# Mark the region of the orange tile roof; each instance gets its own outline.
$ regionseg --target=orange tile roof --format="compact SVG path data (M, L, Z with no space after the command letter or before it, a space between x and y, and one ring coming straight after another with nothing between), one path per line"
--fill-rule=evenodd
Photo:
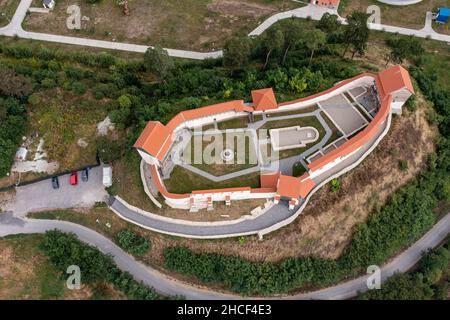
M280 176L280 172L278 171L279 172L275 172L263 174L260 175L260 182L261 188L276 188L278 181L278 180Z
M243 111L254 111L253 108L249 107L245 105L243 100L235 100L231 101L220 103L213 105L193 109L180 112L175 117L171 119L167 125L167 127L171 132L182 123L186 121L195 119L214 115L230 111L242 112Z
M256 111L261 111L279 108L272 88L267 88L265 89L253 90L251 93L253 101L255 108Z
M300 189L299 194L302 199L306 198L309 193L314 187L316 185L313 180L309 178L309 174L307 173L306 173L301 177L300 178L301 182L300 183Z
M302 177L295 177L283 175L280 175L278 182L277 189L277 194L283 197L297 199L300 197L305 198L315 185L314 181L309 178L309 174L305 173Z
M198 194L220 193L234 192L238 192L251 191L251 188L249 187L238 187L234 188L229 188L217 189L199 190L193 190L192 193L193 195Z
M171 145L171 132L163 125L158 121L149 121L146 126L144 130L134 145L135 148L141 149L145 151L154 157L162 161Z
M413 94L414 94L414 89L408 71L399 65L396 65L378 73L378 76L385 95L387 95L399 90L405 88Z
M283 197L292 198L298 198L300 193L300 178L284 175L280 175L278 182L277 189L277 194L278 194Z

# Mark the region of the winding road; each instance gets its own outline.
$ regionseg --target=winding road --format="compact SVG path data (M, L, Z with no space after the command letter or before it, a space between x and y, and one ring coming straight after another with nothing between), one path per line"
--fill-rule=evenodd
M23 219L14 217L12 213L0 214L0 237L15 234L22 234L43 233L49 230L55 229L76 234L80 240L96 247L104 253L111 254L118 267L134 276L136 280L141 281L147 285L153 287L158 292L165 295L180 295L192 300L202 299L206 300L213 299L239 299L243 297L233 294L216 292L203 288L198 288L182 283L159 272L137 261L107 238L96 232L87 228L70 222L50 220ZM426 234L409 248L381 268L382 283L396 272L406 272L419 261L424 251L433 248L446 239L450 232L450 213L448 213ZM322 300L351 298L362 292L367 290L366 284L367 276L363 276L353 280L331 287L312 292L286 296L279 295L270 298L283 299L318 299ZM257 299L260 297L247 297L251 299Z

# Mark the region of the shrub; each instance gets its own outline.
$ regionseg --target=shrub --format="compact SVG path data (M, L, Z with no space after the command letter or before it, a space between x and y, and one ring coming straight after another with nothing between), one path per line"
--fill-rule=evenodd
M80 242L74 234L67 234L57 230L46 232L40 247L49 258L51 262L64 276L69 265L78 265L82 271L82 278L85 283L93 283L99 280L105 280L113 284L115 288L125 293L130 299L149 300L161 299L162 297L155 292L152 288L148 287L141 282L137 282L129 273L121 271L114 263L111 256L102 253L94 247Z
M140 255L144 254L150 249L150 245L147 239L141 236L140 236L129 230L122 230L115 236L120 246L130 253Z
M80 95L80 96L86 93L87 89L87 85L82 82L78 81L72 84L72 88L75 94Z
M340 187L340 183L338 179L333 179L332 181L331 179L330 186L330 191L334 193L336 193L339 189Z
M408 164L407 160L401 159L403 160L399 160L399 166L400 170L405 172L406 171L408 170Z

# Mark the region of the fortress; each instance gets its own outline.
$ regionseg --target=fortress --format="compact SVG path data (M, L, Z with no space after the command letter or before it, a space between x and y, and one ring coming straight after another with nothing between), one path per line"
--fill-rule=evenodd
M414 92L408 71L401 66L397 65L376 74L365 73L338 83L330 89L308 97L284 103L277 103L273 90L269 88L252 91L252 103L246 103L241 99L181 112L164 125L156 121L150 121L134 145L145 163L153 186L164 199L166 204L174 208L187 209L195 212L204 208L213 209L214 203L219 201L229 204L233 201L245 199L270 199L274 205L284 203L291 210L298 210L309 195L325 183L351 169L370 153L389 129L392 113L401 114L403 105ZM273 170L274 166L258 166L255 170L260 170L260 188L245 186L204 190L193 190L189 193L183 194L170 193L164 185L164 177L169 176L174 166L175 151L183 147L195 128L204 126L215 125L220 122L237 118L247 117L251 125L255 117L263 118L258 122L274 121L274 115L284 112L290 113L299 112L314 105L328 117L340 133L340 137L329 144L311 151L308 157L291 157L305 167L305 172L299 177L292 176L292 172L281 164L290 159L281 159L277 165L278 170ZM314 140L317 130L311 127L304 134L296 133ZM256 145L260 145L262 141L257 141ZM281 138L282 129L278 134ZM278 147L286 144L279 143Z

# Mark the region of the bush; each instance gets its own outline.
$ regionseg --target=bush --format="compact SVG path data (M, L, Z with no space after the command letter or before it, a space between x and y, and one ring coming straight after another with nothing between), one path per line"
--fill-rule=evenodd
M56 267L58 271L65 275L67 268L71 265L76 265L80 267L83 281L91 284L99 280L105 280L113 284L115 288L126 294L130 299L149 300L161 299L162 297L156 293L153 289L146 286L141 282L137 282L129 273L124 272L117 268L113 261L111 256L103 254L96 248L80 242L74 234L67 234L57 230L46 232L40 247L49 258L51 263Z
M96 138L97 151L98 155L102 162L109 163L120 158L123 154L125 148L123 140L115 140L107 136L101 136Z
M150 245L147 239L138 235L133 232L129 230L122 230L115 236L120 246L130 253L140 255L144 254L150 249Z
M340 187L340 183L338 179L333 179L332 181L331 179L330 186L330 191L334 193L336 193L339 189Z
M0 177L4 176L9 172L14 159L15 154L21 142L21 139L25 132L27 124L26 117L26 111L24 105L19 100L9 97L11 98L0 98Z
M404 159L400 160L399 161L399 166L400 170L405 172L406 171L408 170L408 164L407 160L402 160Z
M82 82L77 81L72 84L72 88L75 94L80 95L80 96L86 93L87 90L87 86Z

